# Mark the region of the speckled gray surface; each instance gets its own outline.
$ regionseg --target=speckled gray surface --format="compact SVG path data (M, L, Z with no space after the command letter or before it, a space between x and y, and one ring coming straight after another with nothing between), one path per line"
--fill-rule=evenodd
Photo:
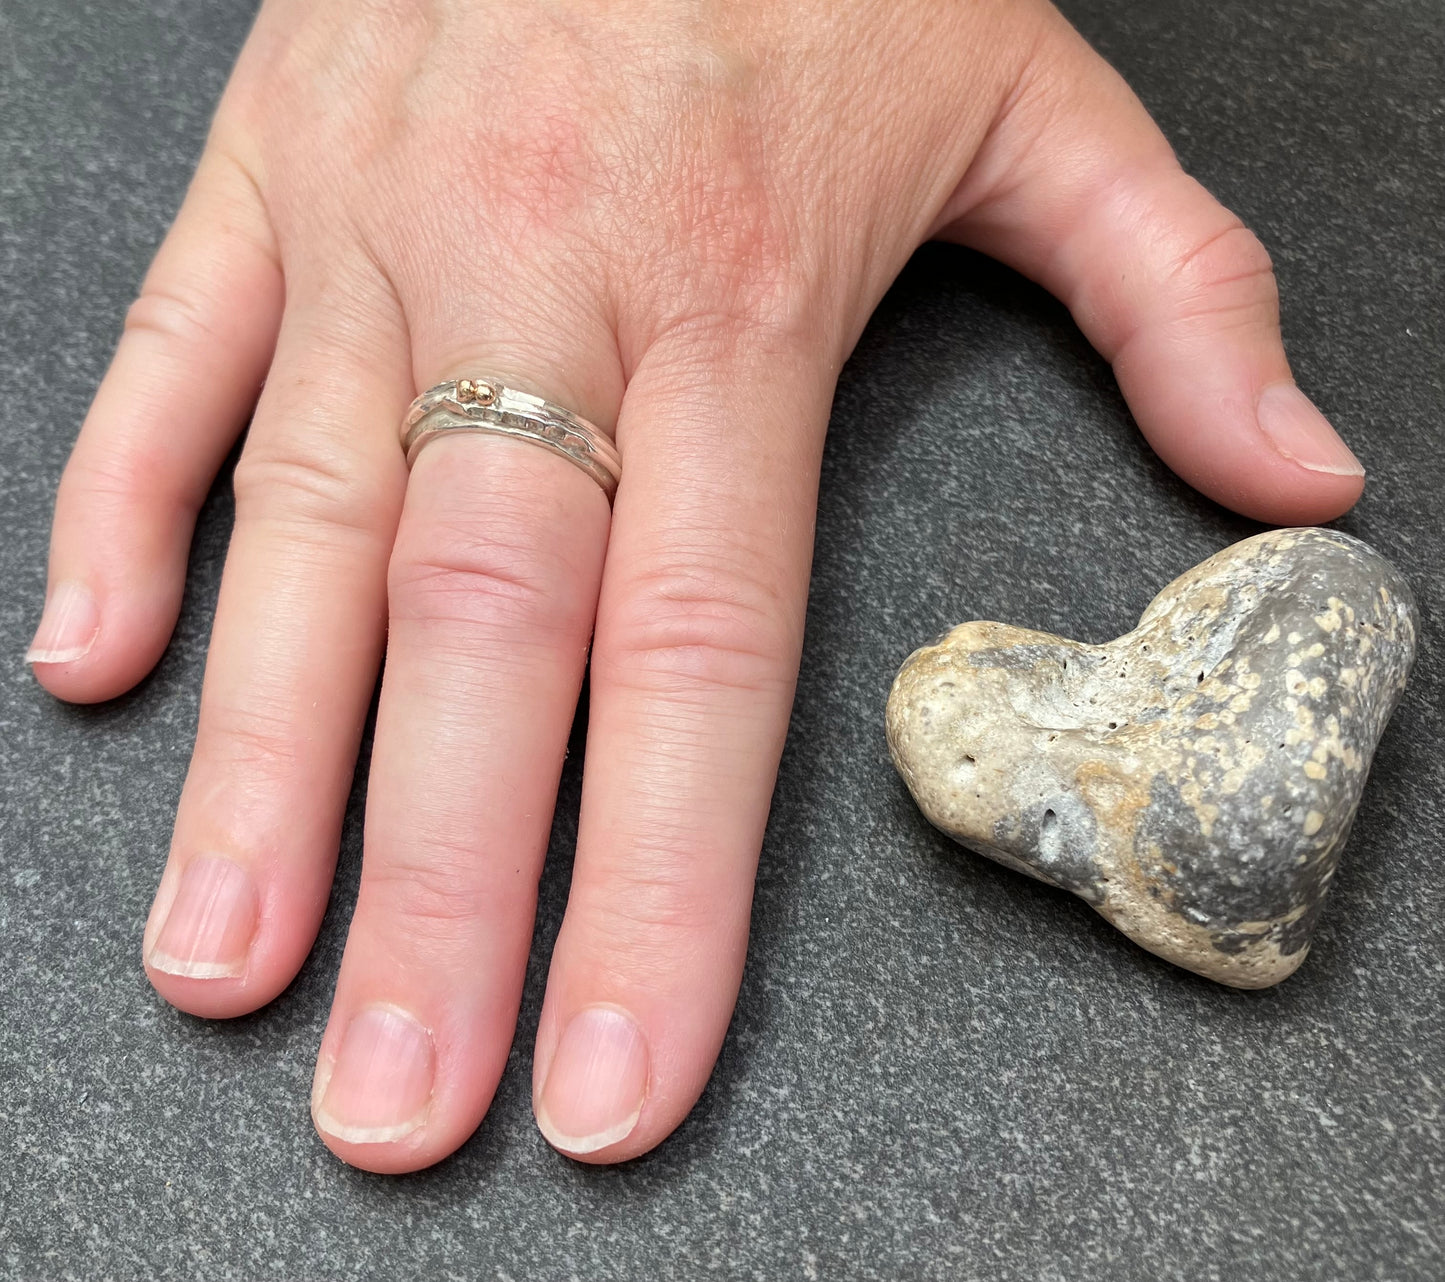
M38 611L51 490L126 303L175 205L249 12L242 0L59 3L7 0L0 9L0 522L0 1275L18 1278L785 1278L1438 1279L1445 1274L1445 654L1434 640L1445 585L1442 246L1445 242L1445 35L1437 0L1071 0L1067 11L1135 83L1193 170L1255 225L1273 252L1284 289L1286 334L1301 382L1332 414L1373 474L1363 503L1343 524L1397 563L1418 591L1424 629L1419 667L1386 737L1308 963L1278 990L1238 994L1182 972L1133 947L1079 901L967 854L928 827L889 764L880 715L892 675L913 645L965 617L993 617L1099 641L1128 628L1158 585L1254 527L1189 493L1140 446L1109 375L1054 303L1008 274L958 250L927 249L880 309L841 385L825 471L805 668L762 867L750 960L736 1019L708 1093L679 1133L653 1155L618 1170L579 1168L545 1148L528 1115L528 1061L547 949L561 913L578 791L575 753L564 787L519 1041L490 1118L455 1159L406 1180L364 1175L336 1164L310 1132L306 1089L357 877L360 797L347 828L339 885L316 954L287 994L253 1018L211 1025L177 1014L152 996L139 969L139 935L182 779L230 511L223 487L204 512L181 630L155 676L129 697L92 711L61 707L40 694L19 659ZM872 415L880 387L903 408L897 422Z
M1376 745L1406 685L1417 647L1418 615L1412 591L1397 569L1362 541L1341 531L1312 528L1270 529L1219 551L1163 588L1128 634L1098 645L990 621L967 621L909 655L889 691L885 723L891 758L928 821L976 852L1080 896L1140 946L1191 971L1240 988L1264 988L1286 979L1302 963L1356 813Z

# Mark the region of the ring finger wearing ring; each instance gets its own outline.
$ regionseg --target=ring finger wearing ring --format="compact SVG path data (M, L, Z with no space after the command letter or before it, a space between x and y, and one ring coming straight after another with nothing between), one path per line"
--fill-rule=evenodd
M491 1100L512 1042L558 781L591 638L620 458L608 435L585 419L492 376L474 374L436 385L414 401L401 430L412 473L389 572L389 640L371 772L362 882L313 1089L313 1118L326 1143L347 1161L378 1171L412 1169L450 1153L475 1129Z

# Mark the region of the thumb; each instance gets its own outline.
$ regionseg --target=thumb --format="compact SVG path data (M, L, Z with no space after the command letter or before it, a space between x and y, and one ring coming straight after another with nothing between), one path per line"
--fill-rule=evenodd
M1065 302L1088 339L1113 365L1119 384L1146 439L1168 465L1200 491L1247 516L1272 523L1307 524L1330 520L1348 510L1362 493L1364 470L1335 430L1293 382L1280 335L1277 288L1268 254L1254 234L1181 169L1166 140L1127 85L1056 12L1050 11L1037 52L946 211L939 235L988 253L1040 283Z

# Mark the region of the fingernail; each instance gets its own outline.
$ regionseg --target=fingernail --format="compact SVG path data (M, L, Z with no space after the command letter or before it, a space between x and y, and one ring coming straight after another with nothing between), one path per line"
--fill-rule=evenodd
M53 664L73 662L85 656L91 648L99 629L99 614L93 595L85 585L74 581L63 581L55 585L48 595L40 624L25 658L28 663Z
M536 1103L536 1117L540 1130L552 1145L568 1153L587 1154L618 1142L632 1131L640 1117L647 1087L649 1060L647 1044L638 1024L624 1011L613 1006L592 1006L575 1015L564 1030Z
M200 855L193 858L183 872L178 890L147 960L154 969L174 975L204 979L242 975L258 921L257 896L249 873L234 861L218 855Z
M1341 476L1365 476L1365 469L1327 420L1306 396L1291 382L1272 384L1261 393L1256 409L1259 426L1277 451L1285 458L1310 471Z
M348 1024L339 1052L329 1069L319 1068L313 1095L312 1116L319 1130L348 1143L382 1143L400 1138L421 1126L433 1091L434 1051L431 1035L414 1017L397 1006L381 1005L362 1009Z

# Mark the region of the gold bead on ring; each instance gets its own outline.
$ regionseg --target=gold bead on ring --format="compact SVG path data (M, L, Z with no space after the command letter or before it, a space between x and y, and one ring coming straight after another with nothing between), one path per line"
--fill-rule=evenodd
M539 397L510 388L491 376L444 381L413 400L401 428L401 441L409 468L426 442L446 432L501 434L555 451L587 473L600 485L610 502L614 499L621 473L621 457L610 437L587 420Z

